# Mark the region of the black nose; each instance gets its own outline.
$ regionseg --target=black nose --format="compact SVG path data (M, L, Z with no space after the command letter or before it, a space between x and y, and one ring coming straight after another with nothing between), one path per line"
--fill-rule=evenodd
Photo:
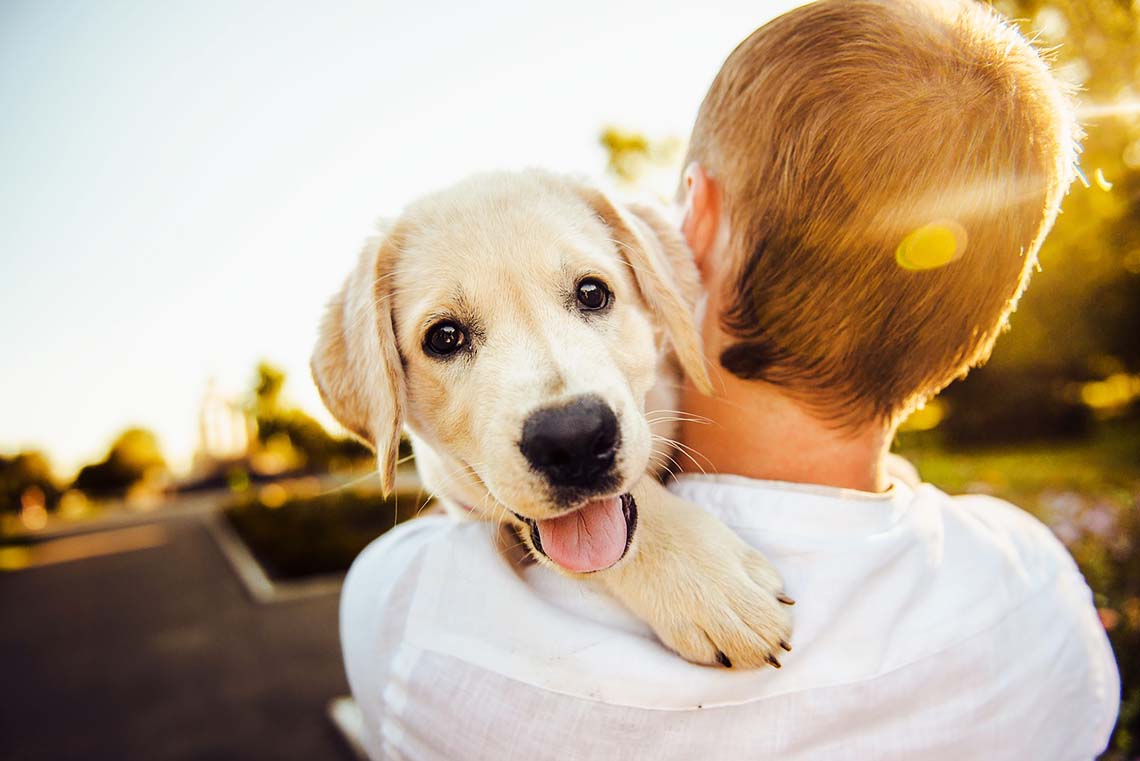
M597 396L584 396L562 407L545 408L532 413L525 421L519 446L527 461L553 485L583 487L590 486L613 467L619 436L618 420L610 407Z

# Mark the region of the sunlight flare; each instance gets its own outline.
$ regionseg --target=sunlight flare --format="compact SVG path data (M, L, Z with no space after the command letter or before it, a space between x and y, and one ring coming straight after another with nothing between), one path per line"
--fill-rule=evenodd
M1113 103L1092 103L1081 106L1078 110L1078 116L1081 121L1102 118L1140 116L1140 100L1132 100Z
M961 256L967 244L967 233L961 225L952 220L940 220L915 229L904 238L896 250L895 257L897 263L901 268L912 271L930 270L945 266Z

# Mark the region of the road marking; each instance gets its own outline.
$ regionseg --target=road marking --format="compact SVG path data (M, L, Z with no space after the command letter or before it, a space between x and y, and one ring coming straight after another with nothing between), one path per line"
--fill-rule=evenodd
M169 540L169 534L163 526L153 524L127 528L89 533L24 545L11 545L0 547L0 571L16 571L153 548L166 544Z

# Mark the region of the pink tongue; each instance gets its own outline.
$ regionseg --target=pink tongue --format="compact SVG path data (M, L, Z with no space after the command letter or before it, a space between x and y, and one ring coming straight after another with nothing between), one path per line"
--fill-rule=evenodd
M589 572L607 568L621 559L627 545L627 527L620 496L607 499L592 501L576 511L561 517L537 522L542 548L549 558L566 569L575 572Z

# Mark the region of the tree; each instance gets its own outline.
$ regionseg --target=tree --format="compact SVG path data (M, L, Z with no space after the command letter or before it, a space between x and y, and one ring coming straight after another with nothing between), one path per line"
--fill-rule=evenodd
M0 512L19 512L21 508L21 498L29 488L38 489L44 495L47 506L52 506L58 501L59 493L48 459L39 451L25 451L10 457L0 455Z
M285 405L282 399L282 392L286 379L285 372L263 360L257 367L251 395L251 409L257 424L257 437L260 448L286 452L284 458L297 467L310 470L325 470L339 464L367 458L371 455L366 447L352 439L334 437L327 432L320 423L302 411Z
M1037 40L1039 47L1051 50L1055 72L1078 89L1079 114L1087 130L1080 159L1084 182L1073 187L1063 203L1062 213L1040 253L1040 269L1011 320L1012 334L1000 340L991 363L993 373L1009 370L1074 381L1102 379L1116 372L1140 372L1140 250L1140 107L1135 83L1140 76L1140 5L1124 0L997 0L994 7L1019 22L1024 34Z
M678 166L684 155L685 142L677 137L667 137L652 139L640 132L613 126L604 127L598 138L607 155L607 173L622 185L655 194L663 200L668 199L676 189L679 177Z
M93 497L107 498L124 496L130 487L144 480L165 473L166 465L156 436L144 428L129 428L118 436L112 444L106 456L99 463L83 466L71 486Z
M259 419L273 417L281 412L281 394L286 378L284 371L263 360L257 366L253 389L254 409L255 418Z

